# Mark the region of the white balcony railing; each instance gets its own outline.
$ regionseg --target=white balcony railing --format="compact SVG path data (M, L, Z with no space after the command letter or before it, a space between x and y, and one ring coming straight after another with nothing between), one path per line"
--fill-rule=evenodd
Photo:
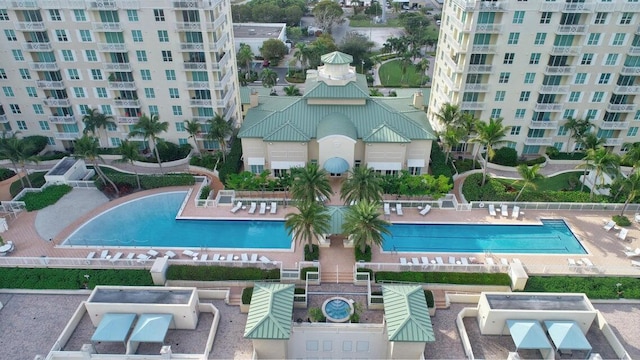
M138 122L139 118L137 117L118 116L116 119L117 123L120 124L134 124Z
M103 63L103 66L106 71L132 71L132 68L130 63Z
M562 9L560 10L563 12L571 12L582 13L591 12L593 4L589 3L565 3Z
M190 106L196 107L205 106L209 106L209 107L213 105L213 103L212 99L191 99L190 102Z
M565 75L571 74L575 72L576 68L575 66L546 66L544 70L545 74Z
M485 106L485 103L483 102L462 102L461 105L461 109L466 110L483 110Z
M478 10L483 11L506 11L507 9L507 4L506 0L501 2L477 2L479 3L478 8Z
M61 81L53 81L40 80L36 81L36 86L41 89L54 89L52 90L60 89L64 89L65 87L63 82Z
M201 26L199 22L177 22L175 26L177 31L199 31L201 30Z
M23 31L42 31L46 29L45 26L44 22L35 22L21 21L17 21L19 22L14 22L14 27L16 30Z
M606 130L623 130L628 129L630 125L629 122L623 121L603 121L599 126L601 129Z
M534 110L539 112L550 111L556 112L564 110L563 109L563 104L549 103L536 103L534 107Z
M623 75L640 75L640 67L635 67L623 66L621 73Z
M188 71L193 70L207 70L207 63L203 62L184 62L183 65L183 69Z
M112 81L108 82L108 88L112 90L134 90L137 88L135 82L119 81L115 81L111 82Z
M210 82L208 81L190 81L186 83L186 87L189 89L209 89L210 87Z
M468 72L471 73L492 73L493 67L492 65L469 65Z
M531 121L529 124L529 128L532 129L557 129L558 125L558 121Z
M623 140L618 138L608 138L606 139L605 140L605 146L619 146L623 144Z
M609 104L611 103L607 104L606 110L610 112L631 112L635 111L637 105L633 104Z
M126 44L122 43L98 43L98 50L102 52L126 52L127 48Z
M575 55L573 56L579 55L581 51L581 47L579 46L553 46L551 50L551 55Z
M464 90L467 91L481 92L485 92L489 91L489 85L487 84L464 84Z
M140 101L136 99L115 99L114 102L115 107L122 108L131 108L140 107Z
M206 27L208 31L215 31L227 20L226 15L222 15L224 16L219 16L219 17L215 19L213 23L209 22L210 23L206 23Z
M37 1L33 1L30 0L26 1L11 1L11 8L16 9L39 9L39 6Z
M472 52L477 53L495 53L497 48L496 47L495 45L472 45Z
M640 94L640 86L616 86L614 89L614 93L619 94Z
M230 52L226 52L225 54L217 63L215 62L211 64L213 69L218 70L223 69L228 65L230 57Z
M217 107L223 108L227 108L228 103L232 96L234 92L232 91L227 91L227 92L223 99L221 99L217 100Z
M476 32L485 33L492 33L496 34L501 32L502 28L503 27L499 24L477 24L476 27Z
M22 49L26 51L38 52L39 51L51 51L52 47L51 43L45 42L27 42L22 44Z
M526 145L530 145L549 146L553 145L553 138L551 137L541 137L533 138L527 137L529 138L525 138L524 144Z
M108 22L92 22L92 27L94 31L103 32L118 32L122 31L122 27L120 23Z
M117 7L117 2L115 1L103 0L99 1L89 1L87 5L89 9L100 10L115 10L119 7Z
M628 54L631 55L640 55L640 46L631 46L627 51Z
M562 35L564 34L568 35L579 34L585 34L588 30L588 26L586 25L559 25L557 29L556 30L556 34Z
M204 44L202 43L181 43L180 46L180 50L183 51L200 51L204 50Z
M59 70L59 65L55 62L31 62L33 63L29 63L29 67L31 70L38 71L55 71Z
M6 114L2 114L1 116L0 114L0 123L4 123L8 122L8 118Z
M227 41L229 37L228 33L226 33L219 38L215 43L210 44L210 50L215 51L219 51L224 50Z
M48 119L50 123L57 124L65 124L73 123L77 122L75 116L71 115L69 116L49 116Z
M55 134L54 132L54 137L59 140L75 140L81 137L79 132L56 132Z
M544 85L540 87L539 91L540 93L544 93L561 94L569 92L570 87L569 86L551 85Z
M67 107L71 106L71 101L68 99L56 99L50 98L52 99L46 99L43 101L46 106L53 107Z
M220 81L214 81L213 84L214 89L222 91L226 90L226 86L231 78L232 72L227 72Z

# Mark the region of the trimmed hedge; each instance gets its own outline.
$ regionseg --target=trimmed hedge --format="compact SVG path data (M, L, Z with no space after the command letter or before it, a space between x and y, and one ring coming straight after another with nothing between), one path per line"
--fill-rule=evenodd
M25 202L25 207L27 211L33 211L42 209L46 207L54 204L61 198L72 190L72 187L68 185L53 185L46 188L40 192L34 192L26 193L20 200Z
M304 244L304 253L305 261L315 261L319 260L320 253L318 244L312 244L312 249L310 252L308 245Z
M493 163L504 166L508 166L513 167L517 165L518 161L518 155L516 150L508 147L503 147L496 150L492 159L489 160Z
M5 168L0 168L0 181L3 181L12 177L16 175L16 173L12 170Z
M46 172L38 171L40 172L34 172L28 175L29 178L33 187L34 188L38 188L42 187L45 183L44 174L45 176ZM13 198L23 189L20 179L18 179L12 183L10 187L10 193ZM29 186L27 181L28 180L24 179L25 187Z
M591 299L613 299L617 298L636 299L640 299L640 279L628 277L595 277L591 276L585 277L563 276L529 276L524 292L539 292L584 293ZM616 284L620 284L619 288Z
M625 227L631 225L631 221L625 216L621 215L614 215L612 218L616 225Z
M246 287L248 288L244 288L242 292L242 303L243 305L247 305L251 303L251 300L253 292L254 287Z
M450 179L450 182L453 183L453 174L451 169L446 162L446 158L444 154L436 141L432 141L432 147L430 157L431 161L430 166L431 170L431 174L435 177L442 175Z
M316 272L318 271L318 267L304 267L306 268L302 268L300 272L300 279L302 280L306 280L306 274L309 272Z
M355 258L357 262L362 261L367 262L371 262L372 254L372 250L370 245L367 245L364 253L361 252L359 246L354 247L354 250Z
M146 286L153 286L153 282L149 270L112 269L73 269L51 268L12 268L2 267L0 270L0 288L25 289L77 289L84 288L85 282L88 288L92 288L97 285ZM84 275L90 275L87 280Z
M377 283L382 282L400 282L423 283L437 283L467 285L493 285L510 286L511 282L508 274L502 273L464 273L442 272L414 272L410 271L400 272L390 272L384 271L375 273L375 280Z
M226 161L219 167L219 178L222 183L226 183L227 175L239 173L242 167L243 163L241 159L242 157L242 148L241 141L236 137L236 133L232 138L232 143L231 148L229 153L226 157Z
M424 292L426 300L427 307L432 308L435 306L435 302L433 294L431 290L424 290Z
M164 175L140 175L140 180L142 189L145 190L173 186L191 186L195 184L195 179L193 175L187 174L166 174ZM137 189L136 174L127 174L118 172L106 171L106 169L102 168L109 179L118 185L125 184ZM106 186L100 181L96 179L96 185L101 190Z
M280 280L280 269L265 270L258 268L246 268L215 266L203 266L181 265L170 265L166 275L168 280L214 281L241 280Z

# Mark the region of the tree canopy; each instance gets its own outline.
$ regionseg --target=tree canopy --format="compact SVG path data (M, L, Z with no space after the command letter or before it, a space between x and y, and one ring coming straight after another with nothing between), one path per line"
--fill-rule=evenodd
M331 0L322 0L315 6L312 12L315 17L316 24L325 32L331 33L333 26L340 23L344 21L343 16L343 11L339 3L335 2Z
M288 49L286 45L282 41L278 39L272 38L264 41L263 45L260 49L261 54L263 58L273 62L277 63L288 53Z
M254 0L244 4L231 6L233 23L257 22L276 23L285 22L289 26L299 25L302 17L306 9L306 2L303 0Z

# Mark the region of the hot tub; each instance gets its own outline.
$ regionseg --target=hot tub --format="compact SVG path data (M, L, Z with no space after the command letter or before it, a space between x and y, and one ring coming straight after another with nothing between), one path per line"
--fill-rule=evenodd
M323 314L326 318L328 322L334 322L339 323L348 321L354 312L353 300L351 300L341 297L333 297L328 299L323 303L322 310Z

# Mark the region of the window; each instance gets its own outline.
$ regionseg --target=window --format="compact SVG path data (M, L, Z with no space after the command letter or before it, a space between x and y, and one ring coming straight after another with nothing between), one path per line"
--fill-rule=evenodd
M9 18L8 14L7 9L0 9L0 21L8 21L9 19Z
M209 140L205 140L204 139L203 144L204 149L209 150L218 150L220 147L218 142L216 141ZM274 169L274 176L279 177L286 176L284 175L288 173L288 170L286 169ZM279 172L279 175L276 175L277 172Z
M26 89L28 96L29 97L33 98L37 98L38 97L37 93L37 89L35 87L27 86Z
M44 109L42 105L40 104L33 104L33 109L35 114L39 115L43 115L44 113Z
M7 77L6 72L4 68L1 68L0 71L0 79L7 79Z
M604 96L604 92L600 91L596 91L598 92L594 92L592 97L591 102L602 102Z
M183 115L182 111L182 107L177 105L173 105L175 106L172 106L172 111L174 116L181 116Z
M93 41L91 32L89 31L91 30L79 30L81 42L91 42Z
M108 122L106 125L107 132L108 131L117 131L117 126L116 124L112 122Z
M546 33L536 33L536 36L534 42L535 45L544 45L546 38Z
M595 119L597 118L598 110L594 109L589 109L586 114L585 118L588 119Z
M159 114L158 107L157 105L149 105L149 111L150 115L157 115Z
M98 61L97 54L95 50L85 50L85 55L87 59L88 62L96 62Z
M623 45L626 37L626 33L616 33L614 36L611 46L619 46Z
M85 11L82 9L74 9L73 12L74 16L74 20L77 22L86 22L87 20Z
M91 109L88 105L82 104L80 105L78 105L79 111L81 115L88 115L90 112L91 114Z
M26 122L22 120L17 120L16 123L18 127L19 130L27 130L27 126Z
M161 21L165 21L165 17L164 12L162 9L154 9L154 11L155 21L159 22Z
M513 33L509 33L508 44L514 45L519 43L518 42L520 33L516 32L511 32Z
M76 69L67 69L68 77L71 80L80 80L80 76L78 70Z
M584 53L581 61L581 65L591 65L594 55L593 53Z
M525 102L529 100L531 92L529 91L521 91L519 101L521 102Z
M563 115L563 119L573 118L575 115L575 109L565 109Z
M101 105L101 112L105 115L112 115L113 113L111 107L111 105Z
M512 126L511 128L510 135L519 135L521 131L521 126Z
M567 101L572 102L578 102L580 98L581 94L581 92L578 92L574 91L570 93L569 100Z
M158 30L158 35L160 43L161 42L169 42L168 32L165 30Z
M568 133L568 128L566 126L562 125L558 128L557 136L566 136Z
M63 61L67 62L71 62L75 61L74 55L72 50L61 50Z
M555 148L559 151L561 151L564 145L564 143L562 142L554 142L554 148Z
M516 109L515 114L515 118L518 119L522 119L524 118L526 113L526 109L520 108L521 109Z
M540 23L541 24L549 24L551 21L552 16L552 12L544 12L541 14Z
M524 83L527 84L532 84L535 80L535 76L536 74L532 72L528 72L526 73L525 74Z
M164 62L169 62L173 61L172 59L172 55L171 51L165 50L163 50L162 53L162 58Z
M176 80L176 75L175 70L165 70L166 78L167 80L174 81Z
M108 97L106 88L102 87L97 87L99 88L95 88L96 96L99 98L106 98Z
M141 30L132 30L132 37L134 42L143 42L143 38Z
M150 70L144 69L140 71L142 79L143 80L152 80Z
M618 58L618 54L608 54L604 65L607 66L615 66L617 63Z
M539 64L541 56L541 53L532 53L530 57L529 64Z
M22 79L25 80L30 80L31 78L30 73L28 69L19 69L20 74Z
M506 93L506 91L497 91L495 95L495 101L504 101Z
M7 36L7 41L14 42L12 41L17 41L17 38L14 30L12 29L5 29L4 31L6 38Z
M620 19L620 25L628 25L632 23L634 13L630 12L623 12Z
M144 90L146 98L155 98L155 93L153 88L144 88Z
M84 89L85 88L79 87L73 87L74 96L77 98L85 98L86 96Z
M627 136L631 137L632 136L636 136L638 133L638 127L630 127L627 132Z
M12 88L9 86L3 86L2 88L5 96L10 97L15 97L15 95Z
M146 62L147 60L147 56L146 51L142 50L136 50L136 56L138 61L141 62Z
M9 104L10 106L10 108L13 114L21 114L21 110L18 104Z
M496 119L496 118L500 118L501 113L501 109L492 109L491 114L491 118Z
M179 98L179 92L177 88L169 88L170 99L171 98Z
M510 76L510 72L501 72L500 75L499 79L499 83L508 83Z
M109 140L112 146L115 147L119 147L122 143L121 139L116 137L110 137Z
M598 12L594 20L594 24L598 25L601 24L606 24L608 13L604 12Z
M127 12L128 20L131 22L135 22L139 21L137 10L129 9Z
M68 36L65 29L58 29L56 30L55 31L56 37L58 42L68 42Z
M608 84L610 81L611 77L611 73L602 73L600 76L599 81L598 79L598 84Z
M514 11L513 22L513 24L522 24L524 19L525 12L523 11Z
M599 45L601 36L601 33L590 33L587 41L587 45L595 46Z
M50 20L53 21L62 21L62 17L59 10L57 9L50 9L49 12Z
M185 132L186 130L185 123L183 122L176 122L175 124L177 133L178 132Z
M92 78L92 79L98 81L103 80L103 77L101 69L92 69L90 70Z
M49 125L47 121L40 120L39 122L38 122L41 129L41 130L46 131L50 130L50 129Z
M503 64L513 64L514 59L515 55L515 53L505 53L504 57Z
M13 49L12 52L13 56L15 61L24 61L24 57L22 51L18 49Z

